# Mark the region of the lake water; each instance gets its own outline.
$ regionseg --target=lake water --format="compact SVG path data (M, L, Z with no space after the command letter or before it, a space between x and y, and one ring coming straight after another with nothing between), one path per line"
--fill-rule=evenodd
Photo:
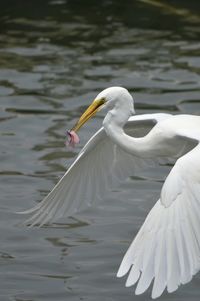
M73 301L77 300L106 301L150 300L150 290L140 296L134 296L134 287L124 288L125 279L117 279L115 275L124 253L143 222L147 213L158 198L160 189L169 170L168 166L151 169L141 173L139 177L129 179L115 191L108 194L98 208L90 209L72 218L66 218L48 227L28 229L20 225L24 217L13 213L32 207L47 194L69 166L88 138L100 127L104 115L100 114L80 131L81 143L75 150L67 150L64 145L66 128L70 128L97 93L108 86L120 85L129 89L135 100L137 113L168 112L176 114L185 113L200 114L200 1L157 1L153 0L133 1L56 0L46 1L9 0L0 2L0 139L0 239L0 301ZM200 274L197 274L190 284L183 286L173 294L164 293L162 300L196 301L200 299Z

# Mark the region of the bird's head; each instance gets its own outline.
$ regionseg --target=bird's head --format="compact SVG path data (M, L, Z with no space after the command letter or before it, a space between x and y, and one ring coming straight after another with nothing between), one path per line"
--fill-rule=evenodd
M79 119L78 121L72 129L71 131L76 132L85 124L87 120L88 120L98 112L103 109L111 109L115 107L116 106L120 106L123 104L121 103L126 103L126 106L129 111L130 109L130 114L133 114L134 112L133 99L128 90L122 87L109 87L98 94L92 103L86 110Z

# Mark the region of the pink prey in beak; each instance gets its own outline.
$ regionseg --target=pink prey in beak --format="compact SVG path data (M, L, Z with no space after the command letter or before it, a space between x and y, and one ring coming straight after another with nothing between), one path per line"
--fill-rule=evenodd
M74 146L79 143L80 140L78 136L75 132L76 131L70 130L72 131L67 131L67 137L66 146L76 147Z
M81 116L74 126L70 131L67 131L67 134L68 138L66 144L67 146L71 146L73 147L77 144L78 144L80 140L76 132L85 124L87 120L88 120L98 112L105 102L105 99L103 98L99 99L95 99L92 103L85 111Z

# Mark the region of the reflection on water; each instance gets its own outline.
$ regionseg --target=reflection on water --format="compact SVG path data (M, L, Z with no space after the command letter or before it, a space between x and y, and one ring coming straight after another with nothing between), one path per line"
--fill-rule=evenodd
M166 166L143 173L137 178L131 178L116 191L110 193L97 209L88 210L75 217L61 220L57 224L39 229L26 229L18 225L22 217L12 213L29 208L42 199L68 167L85 142L100 125L102 121L102 115L98 116L80 131L81 143L76 150L66 150L64 144L66 131L99 91L111 85L121 85L126 87L133 93L138 113L161 112L200 114L199 90L200 76L200 26L199 1L162 1L151 0L129 1L56 0L48 1L22 1L0 1L0 103L1 145L0 156L1 166L0 173L1 205L0 218L1 236L0 259L0 300L9 300L78 300L150 300L149 292L139 297L134 296L132 288L124 289L124 280L115 279L115 274L123 255L147 213L159 196L159 190L170 167ZM172 296L165 294L161 299L192 300L199 300L199 274L193 282L181 288Z

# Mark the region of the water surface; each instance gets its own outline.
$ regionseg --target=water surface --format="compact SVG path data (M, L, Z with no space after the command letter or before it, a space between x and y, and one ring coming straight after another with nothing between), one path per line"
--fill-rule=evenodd
M150 291L141 296L134 296L134 288L124 288L125 279L116 279L115 275L124 253L144 220L147 213L158 198L162 184L169 170L168 166L145 171L137 178L130 178L116 191L108 194L98 208L91 209L72 218L66 218L53 225L39 229L27 229L18 225L24 219L13 212L30 208L41 200L63 174L89 137L100 127L103 115L98 116L80 131L81 143L75 150L67 150L64 145L66 129L70 127L99 91L109 86L116 85L126 86L134 96L137 113L166 112L177 114L183 113L200 114L200 25L200 6L198 1L132 1L66 1L62 0L50 1L9 1L0 2L0 120L1 124L0 173L0 189L1 193L0 214L1 241L0 248L0 300L31 301L51 301L78 300L107 301L150 300ZM182 287L174 294L164 294L161 300L200 300L200 275L198 274L191 283Z

